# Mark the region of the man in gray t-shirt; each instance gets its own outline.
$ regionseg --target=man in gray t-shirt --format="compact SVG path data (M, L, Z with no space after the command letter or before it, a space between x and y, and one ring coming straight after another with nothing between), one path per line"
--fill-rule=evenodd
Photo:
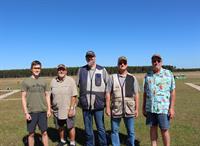
M37 124L38 125L40 129L42 134L42 138L44 146L48 146L47 124L47 117L50 117L51 113L50 108L50 99L48 91L49 91L47 85L40 77L41 67L41 63L36 60L32 62L31 67L32 76L29 78L25 79L22 83L21 87L22 95L22 105L25 116L25 118L27 121L27 129L29 133L28 140L28 142L29 146L34 146L34 135Z
M60 64L57 68L57 77L51 80L51 89L52 105L52 109L54 114L54 118L57 129L58 127L60 138L60 145L65 145L66 143L65 139L64 138L64 125L66 124L69 131L70 146L75 146L75 131L74 122L76 101L77 93L77 88L74 79L66 75L67 73L67 69L65 65L64 64Z

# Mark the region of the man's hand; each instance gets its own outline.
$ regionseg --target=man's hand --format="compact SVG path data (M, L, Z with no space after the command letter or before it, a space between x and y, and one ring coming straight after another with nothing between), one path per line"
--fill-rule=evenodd
M111 112L110 108L106 108L106 115L110 117L111 116Z
M147 113L145 109L144 110L144 107L142 111L144 116L147 117Z
M30 114L29 113L25 113L25 116L26 120L31 121L32 119Z
M51 115L51 109L47 110L47 117L49 118Z
M135 110L134 117L137 118L139 114L138 110Z
M170 108L169 111L169 115L170 119L173 119L175 117L175 113L174 108Z
M70 109L69 108L68 117L72 117L75 116L75 109Z

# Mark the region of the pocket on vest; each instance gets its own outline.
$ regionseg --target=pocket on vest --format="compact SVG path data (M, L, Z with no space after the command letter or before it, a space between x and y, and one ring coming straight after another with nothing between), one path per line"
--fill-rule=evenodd
M113 101L112 106L111 110L112 108L112 114L113 116L117 116L122 115L122 101Z
M135 102L133 101L128 101L130 102L126 102L125 107L125 111L127 115L134 115L135 109Z
M96 75L95 73L95 85L97 86L101 86L101 77L102 79L101 74L97 73Z
M96 96L94 104L94 108L97 109L103 109L105 105L105 98L104 97Z

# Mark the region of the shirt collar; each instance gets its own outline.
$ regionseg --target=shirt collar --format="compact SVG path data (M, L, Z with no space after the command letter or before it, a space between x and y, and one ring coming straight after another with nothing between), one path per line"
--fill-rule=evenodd
M64 80L60 80L57 76L56 78L57 83L58 82L62 82L66 79L66 75L63 79Z

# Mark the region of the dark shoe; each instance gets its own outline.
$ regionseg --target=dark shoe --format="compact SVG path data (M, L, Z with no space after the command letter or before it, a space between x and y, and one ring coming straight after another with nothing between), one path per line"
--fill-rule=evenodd
M67 146L67 143L60 142L57 146Z

